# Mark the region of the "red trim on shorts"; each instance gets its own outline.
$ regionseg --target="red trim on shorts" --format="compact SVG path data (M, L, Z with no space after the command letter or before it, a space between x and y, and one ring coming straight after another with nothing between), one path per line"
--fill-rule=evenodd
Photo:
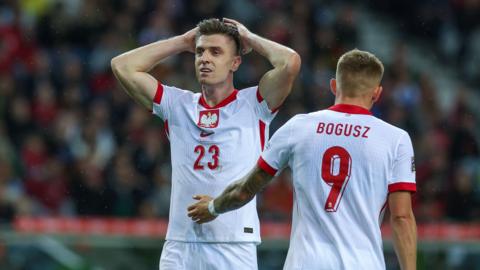
M227 105L235 100L236 100L236 98L238 91L237 89L233 89L235 90L227 97L226 98L216 105L212 107L209 105L207 103L204 98L203 93L201 96L199 100L199 104L205 108L208 109L215 109L226 106Z
M157 104L160 104L163 96L163 90L164 92L163 86L159 81L158 84L155 96L154 97L153 102Z
M394 183L389 185L388 188L389 193L399 191L405 191L416 192L416 183L402 182L397 182L399 183Z
M328 110L332 110L334 111L352 114L359 114L368 115L372 115L372 113L368 110L367 109L356 105L346 104L337 104L328 108Z
M259 120L259 130L260 140L261 148L262 152L264 150L265 140L265 131L266 125L263 121Z
M275 175L277 171L276 169L275 169L271 166L260 156L260 157L257 162L257 165L263 170L267 173L272 176L276 176Z

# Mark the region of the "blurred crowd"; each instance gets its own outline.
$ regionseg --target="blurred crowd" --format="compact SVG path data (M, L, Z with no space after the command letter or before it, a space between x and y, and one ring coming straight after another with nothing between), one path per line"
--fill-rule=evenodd
M237 19L258 34L294 48L302 57L302 70L291 95L272 124L272 132L295 114L327 108L334 101L329 89L329 81L334 75L336 61L343 52L359 46L358 4L345 1L274 0L198 1L176 0L34 0L11 0L0 3L0 221L8 224L15 216L102 216L155 218L168 216L170 193L170 151L161 120L136 104L123 91L116 81L110 69L111 58L133 48L182 33L194 27L201 19L213 17L229 17ZM480 92L480 46L471 46L475 38L480 40L479 17L468 13L474 8L479 15L480 1L452 0L433 7L426 1L392 1L402 7L394 9L379 1L370 8L406 24L391 64L386 66L383 96L373 110L376 116L408 131L412 138L416 154L418 192L415 196L415 211L418 222L459 221L480 221L480 201L479 116L468 104L468 92ZM441 108L434 77L427 73L412 73L407 60L405 35L416 35L432 47L439 56L439 64L458 64L458 76L465 76L465 85L460 85L449 112ZM290 220L293 199L290 174L286 170L258 198L261 218L283 221ZM194 75L193 54L185 53L168 59L150 72L165 84L198 91L199 87ZM235 76L235 86L239 89L257 84L263 73L269 69L269 63L255 52L245 56L242 66ZM414 26L420 18L425 18L425 33Z

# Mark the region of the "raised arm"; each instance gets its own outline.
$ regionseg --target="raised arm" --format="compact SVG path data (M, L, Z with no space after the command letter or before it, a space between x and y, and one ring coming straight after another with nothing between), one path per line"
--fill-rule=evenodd
M208 209L210 201L213 199L206 195L197 195L192 198L200 201L188 207L188 216L192 218L192 220L199 224L211 221L216 218L218 214L237 209L248 203L259 192L270 182L273 177L257 166L251 171L251 172L241 179L231 184L225 189L221 195L214 199L213 203L213 207L217 215L213 214Z
M260 93L267 103L269 108L272 110L278 108L289 94L290 93L295 79L300 69L301 61L300 56L292 49L270 40L261 37L251 32L243 25L235 20L225 18L222 20L226 23L234 24L238 29L243 45L243 53L246 53L251 48L263 56L266 57L273 66L273 69L264 74L259 83L259 89Z
M415 218L411 206L411 196L410 192L404 191L397 191L399 192L394 192L389 195L388 202L391 216L390 221L393 233L393 241L395 250L402 270L412 270L416 269L416 247L417 243L416 226Z
M162 60L170 56L186 51L194 52L195 42L195 36L197 29L195 28L182 35L176 36L169 39L156 42L135 49L122 54L116 57L111 60L111 65L113 72L128 95L140 104L148 109L152 109L152 101L156 92L157 82L155 78L148 73L148 72Z

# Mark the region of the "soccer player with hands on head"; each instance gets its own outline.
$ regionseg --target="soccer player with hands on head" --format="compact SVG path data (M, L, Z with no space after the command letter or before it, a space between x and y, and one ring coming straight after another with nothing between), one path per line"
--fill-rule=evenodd
M250 32L245 26L232 19L209 19L200 22L197 27L183 34L132 50L116 57L111 61L113 72L128 95L162 119L168 133L171 147L172 181L171 201L167 234L160 260L159 268L163 270L176 269L257 269L256 245L260 242L259 223L254 199L240 210L226 214L207 224L198 224L189 219L183 212L194 201L193 194L219 193L235 179L243 177L255 164L268 138L269 124L275 116L278 108L289 94L300 67L300 57L294 50ZM196 76L200 85L200 92L196 93L161 83L148 72L164 59L183 52L193 52ZM258 85L238 91L233 84L233 76L242 62L241 55L253 50L270 61L272 68L263 75Z
M294 189L294 203L291 238L284 269L385 269L380 228L387 202L391 213L390 220L393 231L393 242L402 270L416 269L416 224L411 205L411 193L416 191L413 147L408 133L373 116L370 109L379 98L383 90L380 84L384 71L383 64L373 54L355 49L344 54L338 61L335 79L331 80L330 86L335 98L335 104L328 109L293 117L275 133L253 169L245 176L231 184L215 200L206 195L195 195L199 202L188 207L188 216L199 224L213 222L235 209L240 209L268 184L277 172L288 165L292 170ZM200 194L220 194L214 191Z

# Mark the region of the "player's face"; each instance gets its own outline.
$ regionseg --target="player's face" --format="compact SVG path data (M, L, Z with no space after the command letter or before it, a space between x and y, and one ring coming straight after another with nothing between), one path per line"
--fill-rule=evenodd
M237 70L241 62L240 56L236 55L235 50L235 42L228 36L220 34L214 34L212 35L203 35L199 37L196 43L195 56L195 69L197 78L201 84L208 85L214 85L223 83L233 76L233 72Z

